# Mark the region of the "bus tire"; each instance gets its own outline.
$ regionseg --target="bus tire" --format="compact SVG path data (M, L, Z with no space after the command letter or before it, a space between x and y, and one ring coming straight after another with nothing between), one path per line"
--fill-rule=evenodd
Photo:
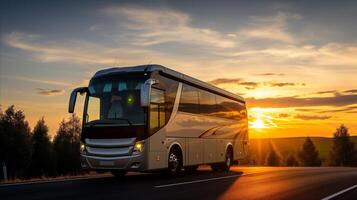
M231 146L230 145L227 149L225 156L225 161L221 163L219 163L211 164L211 167L213 171L229 171L231 166L232 166L233 162L233 150Z
M231 166L233 165L233 150L231 146L230 145L227 149L225 158L225 162L223 163L222 164L222 171L229 171Z
M127 172L128 171L120 170L112 170L111 172L114 177L115 175L115 178L121 178L125 176Z
M173 146L170 150L168 157L168 172L171 174L177 174L181 172L182 166L182 152L180 148L176 146Z

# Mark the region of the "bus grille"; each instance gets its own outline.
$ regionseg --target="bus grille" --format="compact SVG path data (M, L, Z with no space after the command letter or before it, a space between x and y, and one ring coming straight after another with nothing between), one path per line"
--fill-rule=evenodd
M85 141L87 148L87 155L91 156L110 157L127 156L132 154L134 145L136 140L136 138L111 139L90 139L86 138Z

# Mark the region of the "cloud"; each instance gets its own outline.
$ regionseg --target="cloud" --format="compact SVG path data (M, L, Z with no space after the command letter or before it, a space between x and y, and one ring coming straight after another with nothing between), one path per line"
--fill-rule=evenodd
M295 111L305 112L309 112L316 111L319 109L307 108L296 108Z
M105 41L109 39L110 43L106 42L100 43L86 41L82 38L67 40L52 39L42 35L37 35L15 32L5 35L4 40L8 46L28 52L35 61L48 63L57 62L65 62L86 65L106 66L121 65L133 65L151 62L175 67L179 70L184 69L188 72L192 71L201 78L211 78L218 72L229 70L236 74L237 68L245 70L247 66L258 69L265 65L265 70L280 69L282 73L263 73L262 76L281 76L289 67L289 72L303 68L309 69L301 73L302 75L316 73L316 66L333 66L333 70L344 69L343 67L355 66L357 62L357 45L351 43L347 44L339 43L330 43L318 45L304 44L297 42L295 37L289 32L289 24L301 18L302 16L280 12L273 16L253 17L243 26L237 25L238 31L234 34L210 28L200 28L191 16L183 12L164 8L149 8L126 6L120 7L111 7L101 10L101 14L105 14L110 22L110 27L106 24L93 25L93 31L101 30L96 41ZM280 40L276 37L272 27L279 28L279 31L287 35ZM277 83L265 86L278 87L295 87L290 83ZM274 42L267 47L256 41L257 38ZM268 34L249 34L265 30L264 26L269 30L264 33L271 33L272 37ZM203 73L199 66L204 66L213 73ZM194 49L185 47L178 44L193 45ZM169 44L175 42L174 48L163 46ZM152 45L161 44L158 49ZM245 86L249 89L256 89L251 86ZM265 84L259 83L259 87ZM247 33L242 35L238 33ZM302 82L299 86L303 86Z
M342 92L346 93L357 93L357 89L352 89L354 90L348 90Z
M351 106L349 107L338 109L328 110L324 110L317 112L319 113L333 113L340 112L344 112L351 113L346 111L352 111L357 109L357 106Z
M257 17L259 16L252 17L248 25L244 28L238 32L238 35L251 39L260 39L276 41L286 43L295 43L296 41L295 37L288 31L288 20L298 20L302 18L300 15L294 14L290 14L279 12L277 15L273 16Z
M342 94L338 96L328 97L312 97L308 98L290 97L265 98L261 99L250 98L246 98L247 104L250 107L270 107L275 108L298 107L321 106L345 106L353 104L357 104L357 95L344 95Z
M283 76L286 74L282 73L260 73L262 74L257 74L255 75L262 76Z
M247 86L245 88L249 90L252 90L257 88L258 86L259 88L260 83L256 82L242 82L238 84L240 85Z
M188 14L165 8L159 8L153 9L129 6L124 7L109 7L101 11L114 18L121 17L124 23L120 24L125 28L134 31L131 36L137 38L136 45L148 46L170 42L177 42L190 44L210 46L218 48L231 48L236 46L236 41L229 36L229 34L223 34L214 30L206 28L192 27L192 19Z
M161 58L160 60L166 61L168 56L163 54L140 48L133 49L128 47L122 48L113 48L94 43L79 40L57 41L52 41L43 36L14 32L5 36L4 39L5 43L11 47L27 51L33 54L33 57L36 61L45 63L60 62L66 62L87 65L89 64L94 65L112 65L134 63L139 63L138 58L144 60L147 58L153 59L157 58Z
M238 78L234 79L222 78L217 78L219 79L215 79L211 81L208 81L212 84L218 85L221 84L238 84L242 82L242 79Z
M299 114L294 116L295 119L308 120L324 120L329 119L332 117L330 116L326 116L310 115L301 115Z
M285 113L281 113L277 116L281 118L286 118L290 116L289 114Z
M305 86L305 83L300 84L296 83L283 82L279 83L272 82L270 83L265 83L268 85L272 87L279 87L292 86L296 86L300 85Z
M63 90L55 89L50 89L36 88L38 94L46 96L57 96L63 94L64 92Z
M258 87L260 83L254 82L249 82L243 81L243 79L238 78L234 79L220 78L219 79L215 79L211 81L209 81L210 83L215 85L226 84L236 84L244 86L247 86L244 88L249 89L254 89Z
M223 78L218 78L220 79L215 79L209 82L216 85L225 84L237 84L243 86L245 86L246 89L251 90L255 89L262 86L275 87L298 86L303 86L307 85L304 83L300 83L282 82L273 82L275 81L267 82L262 82L244 81L243 79L237 78L233 79Z
M239 93L235 93L236 95L243 96L246 94L244 93L237 92Z
M15 79L18 80L31 82L45 84L55 85L62 86L70 86L71 84L65 82L50 80L44 80L33 78L23 76L7 75L0 75L1 78L11 79Z
M16 48L30 52L34 53L34 57L37 61L44 62L55 62L64 61L74 63L95 63L102 64L107 63L107 60L100 55L105 50L100 46L84 42L76 41L65 41L61 42L51 41L42 36L22 33L14 32L5 36L5 42L11 47Z
M339 92L335 90L330 90L328 91L322 91L314 93L312 94L336 94Z
M215 79L209 82L216 85L225 84L235 84L243 86L248 90L257 89L255 88L259 87L260 83L256 82L248 81L248 82L243 80L243 79L238 78L234 79L222 78L218 78L220 79Z
M344 68L347 66L352 66L357 64L357 57L355 56L357 53L357 45L353 44L333 43L327 43L320 46L311 45L307 44L301 45L271 45L266 48L261 47L249 48L241 49L235 52L222 53L222 55L236 59L241 61L254 63L256 62L261 63L265 63L284 65L303 65L311 67L330 67L343 66Z

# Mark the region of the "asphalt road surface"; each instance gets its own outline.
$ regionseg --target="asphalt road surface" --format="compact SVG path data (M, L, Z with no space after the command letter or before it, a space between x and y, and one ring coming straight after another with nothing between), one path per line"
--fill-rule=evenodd
M357 200L357 168L339 168L319 167L315 168L295 167L233 167L230 172L213 172L207 167L202 167L196 173L190 174L184 174L174 177L170 177L159 174L146 174L130 173L122 179L116 179L110 176L106 177L48 183L41 183L6 186L0 186L0 200L11 199L96 199L106 200L107 199L146 199L194 199L198 200L215 199L305 199L352 199Z

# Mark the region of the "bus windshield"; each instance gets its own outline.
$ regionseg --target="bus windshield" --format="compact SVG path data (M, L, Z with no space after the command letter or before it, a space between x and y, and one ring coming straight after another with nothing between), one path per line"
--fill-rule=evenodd
M144 109L140 104L140 92L144 79L119 77L119 78L110 77L106 78L96 79L92 80L88 88L88 95L85 107L85 125L105 124L132 125L141 125L145 124L146 120Z

